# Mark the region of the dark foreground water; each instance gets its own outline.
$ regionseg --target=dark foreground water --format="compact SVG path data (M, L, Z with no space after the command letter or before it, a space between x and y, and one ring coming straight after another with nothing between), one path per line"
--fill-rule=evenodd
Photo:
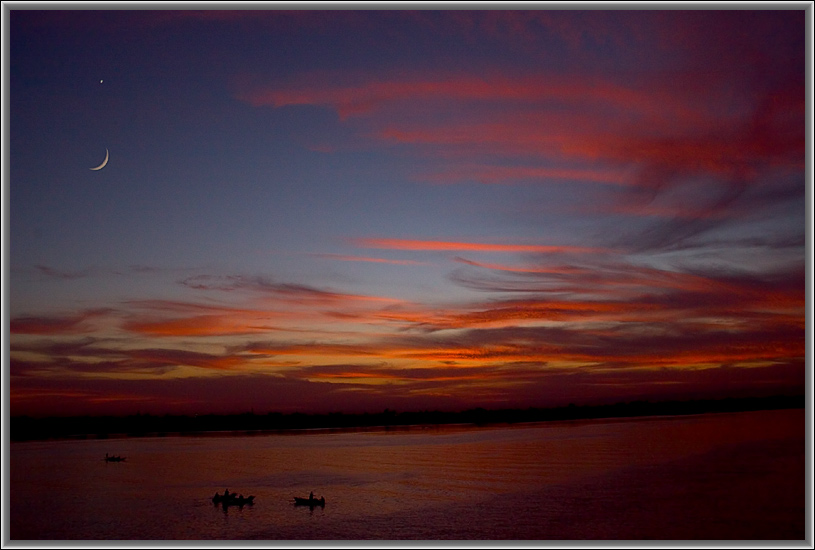
M10 540L302 539L323 540L483 539L488 540L803 540L805 536L805 411L800 409L681 417L546 423L506 427L418 427L404 430L256 436L180 437L14 443L10 445ZM211 496L226 489L257 497L253 506L223 508L212 504ZM291 497L311 492L326 498L325 508L294 507ZM127 456L125 463L105 463L105 452Z

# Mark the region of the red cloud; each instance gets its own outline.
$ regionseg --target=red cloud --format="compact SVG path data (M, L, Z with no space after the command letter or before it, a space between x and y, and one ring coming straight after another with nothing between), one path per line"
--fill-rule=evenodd
M602 13L531 12L465 12L447 16L411 15L410 19L424 26L448 28L454 21L465 34L473 32L508 39L512 36L549 37L553 33L576 45L590 39L623 50L627 59L659 54L659 70L647 63L618 77L587 68L583 71L514 74L492 68L474 73L426 72L418 69L400 73L299 75L287 83L244 88L239 97L257 106L313 105L333 107L343 119L365 113L365 133L386 142L429 146L435 156L448 158L454 153L466 162L420 176L426 180L440 182L475 180L491 183L521 179L585 179L617 184L660 186L671 177L699 174L728 178L752 178L766 166L803 166L804 129L800 122L804 116L803 58L789 57L797 50L796 39L786 37L775 46L781 29L792 30L795 15L774 13L763 19L733 13L675 13L669 21L664 14L643 14L633 18ZM602 167L580 172L546 166L473 163L473 159L486 153L515 159L529 154L541 161L591 162ZM620 170L636 166L639 178ZM751 32L768 40L753 40Z
M420 74L412 78L373 78L352 84L340 85L335 83L343 75L306 75L301 83L287 86L276 85L265 88L256 88L242 92L238 97L254 106L281 107L291 105L329 106L336 109L341 118L378 111L386 107L407 101L422 102L509 102L527 108L534 105L540 108L552 102L562 102L572 107L611 108L642 116L657 117L662 120L684 120L691 117L700 121L705 111L676 99L671 93L663 89L643 90L596 77L584 75L578 77L553 74L537 76L510 76L495 73L489 74L428 77Z

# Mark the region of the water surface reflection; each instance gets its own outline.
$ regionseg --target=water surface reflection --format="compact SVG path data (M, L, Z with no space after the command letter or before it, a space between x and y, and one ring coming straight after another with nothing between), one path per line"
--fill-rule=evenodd
M10 523L12 540L97 539L315 539L491 539L804 539L804 410L790 410L665 418L568 422L485 428L445 427L392 431L232 437L186 437L15 443L11 445ZM256 497L252 506L213 506L212 494L224 489ZM326 506L294 506L293 497L312 493L326 497ZM128 457L127 462L108 464L98 459L107 452Z

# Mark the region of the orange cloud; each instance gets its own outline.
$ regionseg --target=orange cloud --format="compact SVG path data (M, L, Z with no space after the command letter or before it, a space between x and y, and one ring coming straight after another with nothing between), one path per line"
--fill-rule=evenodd
M235 319L228 317L209 315L167 320L145 321L133 321L125 324L124 328L130 331L155 336L206 336L242 334L260 331L269 330L269 327L252 327L244 324Z
M352 241L355 245L365 248L374 248L398 250L433 251L470 251L493 252L526 252L549 253L597 253L605 250L593 248L564 246L540 245L506 244L477 243L467 242L435 241L400 239L389 239L359 238Z

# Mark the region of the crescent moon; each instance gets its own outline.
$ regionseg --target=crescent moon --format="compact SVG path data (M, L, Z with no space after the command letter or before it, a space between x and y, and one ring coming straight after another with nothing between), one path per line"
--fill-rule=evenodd
M104 161L98 166L94 168L90 168L90 170L100 170L105 167L109 159L109 152L107 148L106 149L106 155Z

